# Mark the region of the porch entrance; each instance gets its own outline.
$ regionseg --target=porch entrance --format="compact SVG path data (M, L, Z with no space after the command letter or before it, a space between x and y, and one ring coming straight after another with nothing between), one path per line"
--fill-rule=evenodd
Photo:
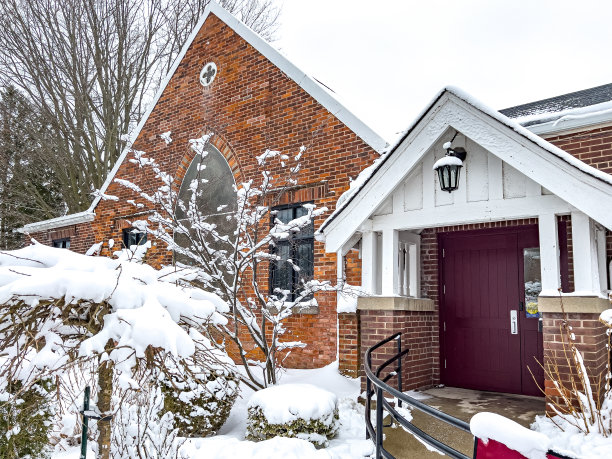
M542 396L529 370L533 373L539 384L543 387L543 372L538 363L543 361L543 340L539 328L539 322L532 299L537 302L539 274L536 279L529 278L539 271L539 246L537 225L501 229L444 233L440 234L440 257L441 355L441 380L446 385L471 389ZM525 287L526 270L527 278L528 302L532 303L528 308L526 304Z

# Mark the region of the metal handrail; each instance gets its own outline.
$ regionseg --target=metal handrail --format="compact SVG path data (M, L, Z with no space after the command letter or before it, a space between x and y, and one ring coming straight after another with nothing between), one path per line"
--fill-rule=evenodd
M401 332L398 332L369 348L365 354L366 392L366 408L365 412L366 428L366 438L374 438L377 459L381 458L394 459L394 456L383 448L383 409L387 411L394 419L420 439L449 456L458 459L470 459L469 457L436 439L409 422L384 398L383 392L387 392L396 398L400 407L405 403L435 418L471 434L468 423L433 408L403 393L402 388L402 357L408 353L410 349L402 350L401 345ZM397 354L383 362L374 374L371 363L373 351L394 340L397 340ZM373 393L376 392L376 428L373 427L371 420L371 402ZM397 361L397 367L381 381L379 377L382 371L394 361ZM398 388L396 389L386 382L394 376L397 376ZM376 389L372 389L373 384Z

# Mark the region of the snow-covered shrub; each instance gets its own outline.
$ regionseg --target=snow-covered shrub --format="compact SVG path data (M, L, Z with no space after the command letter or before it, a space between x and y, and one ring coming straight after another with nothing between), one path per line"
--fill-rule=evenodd
M267 440L278 436L304 439L320 447L327 446L329 440L335 436L338 430L338 411L336 395L312 385L308 384L286 384L288 385L272 386L254 393L248 404L247 439L255 441Z
M161 389L153 380L152 384L144 385L140 391L130 391L123 397L114 417L112 436L111 458L116 459L148 458L153 459L173 459L179 457L178 452L185 440L179 438L179 429L175 427L175 420L172 413L162 414L164 406L164 397Z
M101 415L114 415L133 391L138 391L147 380L147 375L162 373L169 361L175 366L190 358L196 359L197 341L203 336L197 331L228 323L220 313L227 309L227 305L213 294L188 286L179 286L170 280L173 269L161 270L129 260L86 256L65 250L34 244L19 250L0 252L0 356L0 390L10 381L20 381L26 391L39 379L63 380L74 370L80 390L67 400L56 400L67 405L66 414L58 423L49 441L56 446L65 439L72 441L78 431L77 415L83 387L89 385L94 388L92 399ZM93 425L101 455L105 455L111 447L112 423L98 422ZM215 355L193 361L205 368L212 361L218 366ZM15 403L19 397L15 395L4 401Z
M163 409L160 414L172 413L175 425L179 430L180 435L186 437L202 437L213 435L226 421L238 394L239 385L233 361L225 354L212 346L206 338L200 335L195 341L197 344L195 358L187 358L177 364L167 365L164 374L160 379L160 383L164 397ZM206 366L196 363L196 360L209 362Z
M49 396L55 388L50 380L42 380L33 384L27 389L22 391L23 387L21 382L8 383L0 392L0 457L4 459L14 459L28 457L42 457L48 449L48 435L51 425L51 419L53 415L53 410Z

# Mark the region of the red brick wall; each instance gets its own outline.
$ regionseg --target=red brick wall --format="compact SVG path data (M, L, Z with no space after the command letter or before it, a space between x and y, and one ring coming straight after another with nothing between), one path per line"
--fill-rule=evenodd
M561 148L587 164L597 168L608 173L612 173L612 126L604 127L576 133L547 137L546 140Z
M163 169L181 179L193 157L188 141L211 132L215 134L212 142L228 160L238 184L249 179L262 180L255 157L268 149L279 150L293 157L303 144L308 147L301 161L300 183L306 187L295 191L288 199L296 202L313 199L317 205L334 209L336 200L349 186L349 178L353 178L378 156L368 145L214 15L210 15L174 74L134 144L134 149L144 151L146 157L153 157ZM318 367L336 360L336 319L335 292L317 295L319 314L301 314L291 317L287 322L286 340L302 340L308 345L302 350L293 350L284 364L302 368ZM96 220L91 224L92 232L87 236L89 242L107 241L111 238L121 242L121 231L129 220L147 218L142 215L135 215L136 209L125 201L136 198L133 192L113 182L106 193L119 197L119 201L102 201L96 208ZM118 171L117 178L133 181L147 192L155 191L159 185L151 172L125 160ZM336 282L336 255L325 253L323 243L315 242L315 276ZM209 61L216 62L218 73L211 85L204 89L198 81L200 70ZM150 262L157 265L171 262L171 255L163 246L154 244L148 254ZM171 130L172 141L168 146L158 135ZM279 166L269 169L274 176L282 174ZM315 220L315 227L320 225L329 213ZM267 271L259 282L267 285Z
M350 377L358 377L361 365L360 354L361 346L360 317L360 313L338 313L339 337L339 371L343 374Z
M598 383L605 384L604 377L608 355L607 346L608 338L606 333L607 329L598 320L599 314L569 313L567 317L569 324L572 328L571 332L575 334L575 343L577 348L581 353L590 378L593 391L598 393ZM561 325L563 321L563 315L559 313L543 313L543 332L545 361L558 366L561 381L571 388L570 378L573 373L575 378L576 373L570 370L570 366L563 350L568 344L567 338L563 339ZM545 392L547 397L563 406L557 390L552 381L547 378L545 382Z
M402 363L403 390L431 386L439 381L439 357L437 349L438 333L438 323L437 314L431 312L399 311L364 310L359 312L361 327L361 361L363 361L367 349L397 332L402 332L402 349L410 349ZM374 352L372 356L372 367L377 367L397 353L397 347L395 339ZM394 363L389 366L387 371L382 373L383 377L398 366ZM366 385L363 370L361 367L362 386ZM395 378L391 380L391 384L395 386L396 382Z

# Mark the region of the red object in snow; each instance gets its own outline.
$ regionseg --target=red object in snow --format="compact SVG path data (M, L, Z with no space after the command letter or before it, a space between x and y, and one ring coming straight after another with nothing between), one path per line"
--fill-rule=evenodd
M489 439L486 444L479 437L477 440L476 450L474 456L475 459L525 459L525 456L501 443L494 440Z
M515 450L509 448L504 444L494 440L489 439L486 444L478 437L474 454L474 459L526 459L524 456ZM569 459L564 456L555 454L555 453L549 451L546 456L549 459Z

